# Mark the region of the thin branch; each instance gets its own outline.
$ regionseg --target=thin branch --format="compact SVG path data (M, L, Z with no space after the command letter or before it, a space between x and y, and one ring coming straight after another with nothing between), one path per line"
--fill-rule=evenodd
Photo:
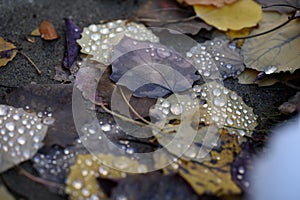
M23 52L21 51L17 51L26 58L34 67L39 75L43 74L42 73L41 71L32 60L32 59Z
M28 172L19 166L15 166L21 175L23 175L29 179L35 182L48 186L57 188L62 189L64 189L64 185L62 184L50 181L37 177Z

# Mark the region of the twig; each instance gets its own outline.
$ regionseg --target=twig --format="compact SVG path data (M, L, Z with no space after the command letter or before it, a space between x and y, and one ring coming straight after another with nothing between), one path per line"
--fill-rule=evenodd
M299 90L300 90L300 87L288 82L289 81L282 81L280 82L287 86L294 89Z
M21 175L23 175L29 179L35 182L48 186L57 188L62 189L64 189L64 185L62 184L50 181L37 177L28 172L19 166L15 166Z
M34 67L39 75L43 74L42 73L41 71L32 60L32 59L23 52L21 51L17 51L26 58Z

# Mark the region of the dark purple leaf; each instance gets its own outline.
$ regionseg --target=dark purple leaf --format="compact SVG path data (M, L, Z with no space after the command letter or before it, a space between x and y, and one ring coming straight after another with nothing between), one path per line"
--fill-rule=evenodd
M196 70L191 63L186 60L180 55L176 51L172 50L165 46L157 43L136 41L127 37L124 37L119 44L115 46L113 54L112 71L110 78L118 84L125 86L133 92L134 96L155 98L164 96L173 92L180 92L191 88L194 81L200 79L200 76L195 75Z
M79 50L79 46L76 41L78 39L80 39L81 35L82 29L81 29L69 19L66 18L65 21L66 29L66 45L65 56L63 62L63 66L66 68L70 68L72 65L75 59L78 54Z
M0 59L5 58L11 58L11 57L13 53L16 49L10 49L8 50L0 51Z

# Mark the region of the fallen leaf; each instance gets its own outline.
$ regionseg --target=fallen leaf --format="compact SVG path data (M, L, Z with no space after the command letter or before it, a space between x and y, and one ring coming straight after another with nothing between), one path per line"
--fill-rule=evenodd
M280 105L278 109L281 111L279 112L290 114L300 111L300 92L298 92L286 102L281 105Z
M207 155L210 150L219 147L219 136L218 129L226 128L230 134L239 135L239 142L241 143L245 140L244 136L252 137L253 129L257 126L256 117L252 109L244 103L242 99L234 92L215 82L210 82L202 85L194 85L193 91L177 94L176 93L164 99L159 97L154 108L150 109L150 117L153 122L160 130L153 129L153 133L160 144L166 148L169 152L186 160L193 160L199 162L210 159Z
M257 71L252 69L246 69L237 77L240 84L256 84L261 87L274 85L276 83L280 81L272 77L268 77L268 76L263 78L259 80L257 80L257 78L260 72Z
M43 150L49 150L52 145L56 144L64 147L72 144L78 136L74 123L73 119L72 110L72 99L73 85L59 84L48 84L42 85L33 84L14 89L11 93L6 96L6 101L11 105L18 107L29 107L29 109L36 111L39 115L43 117L45 121L45 123L49 124L47 134L45 137Z
M42 142L46 134L48 126L42 122L42 119L38 117L36 113L30 113L21 108L17 108L10 106L1 104L0 107L0 126L1 130L0 143L0 172L3 172L12 167L20 163L29 159L43 146Z
M65 19L66 31L66 45L65 56L63 62L63 66L66 68L70 68L79 52L79 46L76 41L78 39L80 39L82 31L73 21L67 18Z
M17 52L16 46L13 44L4 40L1 36L0 39L0 67L4 66L16 56Z
M206 79L225 79L229 77L235 76L241 73L244 69L243 59L240 54L239 49L232 45L229 45L229 40L223 40L220 38L216 38L213 40L209 40L203 43L198 44L198 45L191 48L186 54L187 59L190 60L198 71L200 75Z
M185 3L189 5L210 5L214 6L219 7L219 8L224 6L228 4L231 4L237 1L238 0L177 0L178 2Z
M193 162L181 163L178 174L183 177L191 186L198 195L208 194L212 194L218 196L224 196L234 194L240 194L241 190L232 179L231 172L231 165L235 157L240 151L236 135L231 135L224 131L221 133L222 147L221 151L214 150L210 152L212 159L212 161L205 161L202 163Z
M118 85L125 86L133 92L134 96L139 97L146 97L155 98L167 95L173 92L180 92L189 89L194 81L200 79L200 77L194 74L196 70L193 65L185 59L178 53L161 44L155 43L131 40L132 39L125 36L115 48L113 55L112 72L110 78Z
M258 0L256 1L265 6L269 6L278 4L281 5L286 5L293 6L299 8L300 6L300 1L298 0ZM266 11L277 11L281 13L289 13L293 11L294 9L289 7L283 6L271 6L273 7L265 8L263 9Z
M194 9L196 14L207 23L215 27L220 30L224 31L231 30L239 30L247 27L251 27L256 26L259 21L261 20L262 10L259 4L252 0L240 0L236 2L219 8L211 6L194 5Z
M298 45L300 41L299 29L300 21L298 20L293 20L282 28L272 32L255 38L247 39L244 43L242 47L242 53L244 57L244 62L246 67L254 69L265 72L267 74L271 74L276 72L287 71L293 72L299 68L300 59L299 55L300 51L300 46ZM252 31L252 34L257 34L271 29L279 25L288 20L288 16L274 12L264 12L263 17L258 29Z
M148 40L154 42L158 42L158 38L148 29L144 25L131 22L124 20L118 20L116 21L112 21L105 24L98 24L100 25L91 24L90 26L83 29L82 35L81 39L77 40L78 43L81 47L81 52L92 56L91 59L107 65L111 64L112 60L112 53L114 46L118 44L121 39L125 36L132 38L136 40L144 41Z
M4 187L6 186L1 185L0 188L0 199L7 200L14 200L16 199L12 196L13 195L9 193L9 191Z
M231 40L235 38L245 37L248 36L253 29L254 28L243 28L243 29L235 31L233 30L228 30L226 33L226 34ZM240 48L244 42L244 39L239 39L237 42L237 47L239 47Z
M50 22L46 20L44 20L40 23L39 27L39 31L42 39L47 40L54 40L58 38L58 36L55 28L53 24Z
M78 155L76 162L70 169L70 172L66 181L66 186L65 190L68 195L69 193L69 199L72 200L84 199L95 198L106 199L107 195L103 193L102 188L98 185L97 180L98 177L108 178L115 179L120 179L126 177L128 174L123 171L136 171L140 168L144 170L147 167L139 164L137 161L131 159L124 156L119 156L119 157L108 154L99 154L95 156L89 154L87 155ZM110 168L107 166L113 166L116 168Z
M144 18L149 20L144 20L146 25L150 27L160 27L173 30L180 33L196 35L201 29L205 29L209 31L213 28L200 20L193 19L186 21L186 19L195 15L193 11L187 7L182 7L177 3L173 0L163 0L165 1L157 0L148 0L140 6L137 15L139 19L140 17L142 22Z
M112 194L111 199L122 199L138 200L143 199L160 200L164 199L181 200L194 200L198 199L197 195L192 191L182 178L177 175L173 175L163 176L161 173L155 172L151 173L131 176L125 178L118 181L118 185L112 190Z

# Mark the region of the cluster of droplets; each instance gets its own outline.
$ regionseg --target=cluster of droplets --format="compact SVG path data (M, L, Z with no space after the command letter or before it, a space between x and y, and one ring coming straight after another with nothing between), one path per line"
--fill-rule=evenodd
M42 119L34 113L27 113L24 109L20 108L15 108L10 106L4 105L0 105L0 164L0 172L4 171L9 168L23 161L30 159L37 151L43 144L42 143L47 131L47 124L43 123Z
M252 134L252 130L254 130L257 125L257 116L253 113L253 109L245 104L242 98L237 95L234 91L231 91L220 84L216 82L210 82L201 86L201 88L198 86L194 86L193 89L196 94L197 98L204 100L204 104L200 106L200 121L208 125L212 123L217 125L220 128L228 128L231 134L237 134L240 136L246 135L250 137Z
M192 62L198 70L199 74L206 78L219 79L219 78L224 79L230 77L235 76L241 73L244 69L243 59L236 48L232 45L228 45L226 41L217 38L211 41L207 41L204 43L193 47L186 53L186 57L192 61Z
M82 37L78 42L81 47L81 52L94 56L92 59L102 63L106 65L110 64L114 45L117 45L121 39L125 36L129 37L136 40L144 41L148 40L152 42L158 42L158 38L148 29L144 25L126 21L124 20L118 20L110 22L104 24L97 25L93 24L83 30Z
M145 172L148 168L144 165L142 165L135 161L123 156L119 156L119 157L108 154L98 154L97 156L89 155L78 155L77 159L75 163L71 168L70 173L66 181L66 187L65 189L66 193L70 195L70 199L96 200L105 198L106 196L97 182L97 177L110 178L123 178L128 175L125 171L130 171ZM115 168L110 168L107 166L112 166Z

